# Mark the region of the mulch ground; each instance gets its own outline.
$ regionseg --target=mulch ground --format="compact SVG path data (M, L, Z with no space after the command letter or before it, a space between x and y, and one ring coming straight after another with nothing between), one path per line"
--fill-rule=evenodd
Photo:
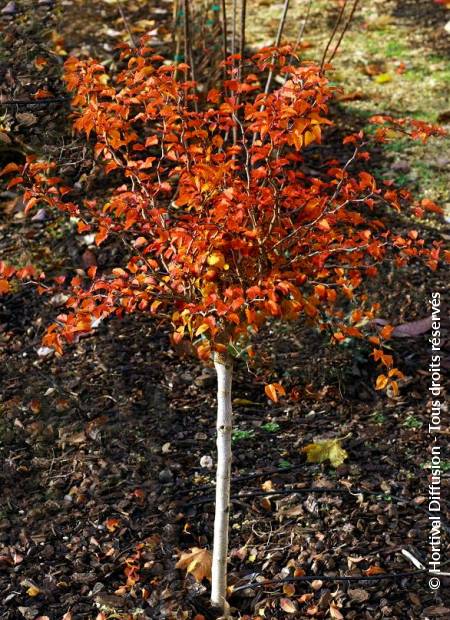
M114 321L98 328L96 335L82 339L60 359L42 353L40 338L62 303L61 297L43 298L26 288L4 298L0 307L0 454L2 458L0 520L0 617L4 620L51 620L101 619L215 618L208 606L208 583L199 584L174 568L181 551L211 546L213 521L213 471L203 464L215 454L215 382L212 368L200 364L185 350L172 350L166 331L147 317ZM237 364L233 386L235 421L229 579L237 592L229 598L236 617L285 618L327 618L355 620L450 618L449 579L434 595L424 574L385 580L331 582L321 577L408 573L416 569L401 551L405 550L426 565L430 525L426 510L430 459L428 373L430 353L427 334L393 341L393 351L406 378L396 399L381 395L372 388L377 373L362 343L330 349L324 338L306 325L268 326L258 338L259 361L250 373L244 364ZM27 1L16 2L16 11L1 18L8 39L1 58L2 98L28 99L38 88L48 88L56 99L65 95L60 81L62 48L110 54L112 43L124 29L116 4L92 3L80 21L80 2L41 3L33 15ZM83 236L68 235L63 221L44 215L31 221L22 217L20 197L2 192L0 255L18 261L33 261L54 272L96 262L101 266L112 258L96 251ZM60 157L74 175L89 171L82 145L71 138L66 109L57 102L52 106L8 109L9 131L0 133L0 158L21 158L30 149ZM384 273L385 290L372 283L366 285L373 298L383 302L383 317L396 324L427 316L430 291L446 289L445 276L416 264L406 271ZM313 440L341 437L349 459L340 467L307 464L302 448ZM155 20L156 36L164 42L169 15L138 2L123 2L130 21ZM263 382L281 379L292 397L274 405L264 397ZM263 585L262 580L283 580L294 572L317 576L314 582ZM444 559L449 548L449 522L441 532ZM443 500L448 499L449 479L445 471L442 483ZM435 225L429 222L428 239L440 237ZM443 338L448 344L448 325L443 323ZM400 219L393 224L401 229L408 224ZM36 58L46 58L45 69ZM450 469L448 453L443 462ZM449 434L442 433L443 447Z

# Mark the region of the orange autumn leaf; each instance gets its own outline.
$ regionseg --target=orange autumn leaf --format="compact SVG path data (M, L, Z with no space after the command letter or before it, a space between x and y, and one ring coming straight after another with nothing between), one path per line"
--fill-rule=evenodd
M380 567L375 565L374 565L365 570L363 570L363 573L368 576L380 574L384 574L386 571Z
M273 384L269 384L265 385L265 392L268 398L274 402L278 402L278 396L282 396L286 395L285 389L284 388L281 384L277 383L271 383Z
M116 518L108 518L105 522L106 527L108 531L113 532L119 527L121 522L120 519Z
M162 55L150 53L148 47L133 47L121 45L121 72L91 59L67 58L64 79L73 98L74 132L93 144L94 169L108 178L104 193L87 190L83 200L78 187L64 185L59 164L28 156L24 165L9 163L0 173L22 189L27 212L39 208L58 210L76 221L79 233L94 232L85 237L101 247L111 235L110 261L100 260L86 282L86 264L66 287L69 298L45 338L46 345L61 354L65 342L71 344L110 317L122 317L141 312L171 323L172 344L182 351L194 351L206 362L216 350L250 358L249 342L241 351L240 343L253 337L269 321L301 319L323 331L328 324L336 342L368 337L375 344L391 335L386 327L379 336L364 331L376 318L359 289L364 279L378 275L378 265L388 259L403 267L408 261L420 259L435 271L445 255L440 246L427 246L418 229L395 234L384 221L367 215L383 211L386 205L396 210L409 201L416 211L440 211L429 198L414 204L405 190L395 190L388 180L379 189L368 162L364 133L357 132L343 140L355 154L347 161L329 160L318 176L302 169L303 150L327 137L323 129L330 124L329 103L336 94L319 66L301 61L289 45L261 50L245 59L245 77L233 75L199 98L197 88L186 85L191 73L187 63L179 64L176 72ZM418 120L378 115L370 120L378 125L375 138L383 142L399 135L421 140L442 134L440 128ZM269 66L286 77L266 93L263 78ZM360 298L359 316L354 321L342 314L342 301L357 305ZM275 403L285 393L283 388L271 383L264 392ZM389 370L394 366L392 356L382 352L377 360ZM9 275L0 272L0 292L9 292ZM240 140L234 139L238 119ZM227 67L234 65L237 59L229 58ZM142 132L143 122L150 131Z
M389 382L388 377L387 377L383 374L382 374L377 377L376 384L376 390L382 390L386 388Z
M176 568L185 570L188 573L192 574L196 580L200 582L204 579L211 581L212 559L210 551L206 549L202 549L197 547L193 547L187 552L181 553L180 558L176 564Z
M10 285L7 279L0 279L0 294L5 294L9 292L10 290Z
M392 334L393 333L395 328L393 326L389 325L385 325L380 331L380 336L384 339L386 340L391 338Z

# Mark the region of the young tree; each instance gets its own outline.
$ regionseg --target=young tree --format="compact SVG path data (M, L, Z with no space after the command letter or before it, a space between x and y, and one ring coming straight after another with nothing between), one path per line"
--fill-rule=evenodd
M74 129L92 139L95 158L105 177L103 194L76 200L76 191L50 172L55 165L30 159L10 185L24 183L27 210L44 203L76 217L79 232L94 231L97 245L105 244L116 238L124 245L123 260L115 268L99 274L94 266L71 279L67 309L48 330L43 343L61 355L64 341L72 342L107 317L143 312L165 318L173 326L172 342L191 339L201 360L213 358L218 380L216 513L214 527L211 604L225 609L232 430L231 387L233 362L238 350L252 356L251 339L266 321L305 318L324 330L333 325L333 338L363 337L362 327L375 311L362 299L346 322L337 298L354 301L363 278L377 275L379 263L388 258L400 265L413 257L425 257L434 269L439 258L439 246L426 250L416 231L400 234L389 231L379 216L386 205L398 210L410 198L406 192L378 186L372 175L363 170L352 176L350 166L368 159L359 133L343 140L353 151L345 165L331 159L313 176L303 168L310 145L320 143L324 126L332 124L327 115L331 90L319 66L298 63L291 48L267 48L235 68L235 56L226 61L229 79L200 97L185 65L171 66L143 44L138 49L122 48L122 71L109 75L100 63L70 58L66 63L66 84L73 93ZM377 387L395 386L400 374L382 348L382 337L389 337L389 329L372 339L375 358L388 368ZM267 72L283 75L282 85L270 92L265 87ZM414 137L423 137L433 131L425 124L412 120ZM266 386L267 395L275 401L284 390L278 383ZM436 209L432 202L425 202L415 210ZM12 164L2 174L14 172L19 168ZM376 118L382 125L394 119ZM386 130L382 126L378 138L385 138ZM406 131L405 122L396 128Z

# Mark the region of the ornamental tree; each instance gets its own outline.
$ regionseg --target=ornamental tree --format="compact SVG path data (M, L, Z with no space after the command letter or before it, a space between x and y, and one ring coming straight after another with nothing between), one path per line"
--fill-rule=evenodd
M387 258L400 266L412 258L423 257L434 270L439 259L439 245L426 249L416 230L400 235L389 230L380 217L386 206L399 211L409 200L408 192L378 186L370 172L351 173L352 165L368 160L362 134L348 136L344 141L353 152L345 164L329 159L315 176L303 168L312 145L320 143L324 128L330 124L327 105L333 93L321 69L314 64L300 64L289 47L268 48L244 61L237 55L227 59L222 87L202 94L190 78L188 64L169 65L143 43L138 49L121 48L122 71L110 75L100 63L69 58L65 65L67 88L73 93L74 129L91 141L98 168L106 178L104 194L77 198L77 187L64 185L53 164L30 158L22 169L10 164L2 173L20 172L9 185L24 184L27 210L46 204L75 218L79 232L93 231L97 245L106 245L118 237L124 248L119 264L100 274L94 266L70 279L66 309L48 329L43 343L62 355L64 342L70 343L108 317L142 312L164 318L171 325L174 344L190 338L201 360L212 359L217 373L217 471L211 603L223 609L226 603L226 578L230 492L232 413L231 387L234 358L243 350L252 357L251 340L266 321L307 319L322 330L332 328L334 341L363 336L363 325L373 317L374 310L363 297L346 322L339 299L355 301L362 280L377 275L379 264ZM373 339L375 359L387 368L377 386L396 388L396 378L401 375L382 347L382 339L389 337L389 327ZM394 131L411 131L419 139L435 131L417 120L411 126L398 122ZM378 138L387 139L393 119L378 117ZM264 86L266 72L279 75L277 87L270 93ZM266 395L275 400L285 391L279 383L266 386ZM413 206L417 215L436 206L428 200Z

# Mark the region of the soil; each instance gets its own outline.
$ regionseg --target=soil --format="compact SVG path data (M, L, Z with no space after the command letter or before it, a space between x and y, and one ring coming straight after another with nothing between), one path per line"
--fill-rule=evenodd
M174 567L181 553L195 547L211 547L213 472L204 456L214 457L215 379L213 369L191 357L188 350L174 350L163 327L145 316L102 324L93 336L83 338L59 359L41 349L41 336L63 302L62 296L42 297L27 286L3 298L0 307L0 454L2 458L0 520L0 616L3 620L154 619L215 618L207 603L209 587ZM440 591L430 590L426 573L418 571L404 551L426 565L429 558L428 486L430 473L429 398L430 334L392 339L392 351L406 376L396 397L378 393L373 387L377 373L366 346L356 341L335 348L307 324L270 325L257 337L258 364L250 370L238 361L233 384L235 419L230 554L231 607L235 618L328 618L358 620L450 618L449 577L442 577ZM171 4L130 0L117 1L14 2L15 12L0 15L4 39L0 47L0 102L29 100L41 88L53 102L35 106L7 105L0 121L0 164L22 160L27 151L57 159L73 177L88 174L93 165L88 149L71 135L69 109L60 73L66 53L93 54L112 64L116 40L148 31L162 50L170 48ZM401 2L372 2L357 14L335 63L334 79L357 97L339 103L333 111L336 126L327 138L331 149L339 148L341 132L366 127L368 115L377 111L425 114L434 121L448 109L449 40L444 28L450 12L431 1ZM51 274L110 261L111 257L71 230L65 220L45 213L33 219L23 218L21 197L4 190L0 195L0 257L16 264L34 262ZM445 141L375 150L372 161L378 176L414 187L419 195L450 202ZM382 302L382 317L396 325L428 317L431 292L446 294L446 274L415 264L401 271L385 270L381 281L365 284L373 300ZM302 448L313 441L340 437L349 457L339 468L307 463ZM268 40L281 6L260 1L250 8L248 33L250 47ZM335 3L316 2L305 38L312 46L307 53L315 56L337 11ZM448 430L442 430L442 530L442 571L448 570L450 522L446 511L449 489ZM413 218L397 216L391 224L400 230L417 225L428 240L449 240L443 218L432 217L419 224ZM263 384L270 380L282 381L290 396L275 404L265 398ZM294 573L316 577L313 582L263 583L287 578ZM442 323L444 369L449 367L447 317ZM386 65L367 74L367 65L386 56L386 48L392 51ZM326 581L329 576L368 576L364 581ZM404 62L410 81L395 70ZM431 86L417 91L418 78ZM383 73L392 77L386 82L374 79ZM428 60L434 58L434 79ZM401 37L403 49L392 45ZM291 31L299 17L294 11Z

